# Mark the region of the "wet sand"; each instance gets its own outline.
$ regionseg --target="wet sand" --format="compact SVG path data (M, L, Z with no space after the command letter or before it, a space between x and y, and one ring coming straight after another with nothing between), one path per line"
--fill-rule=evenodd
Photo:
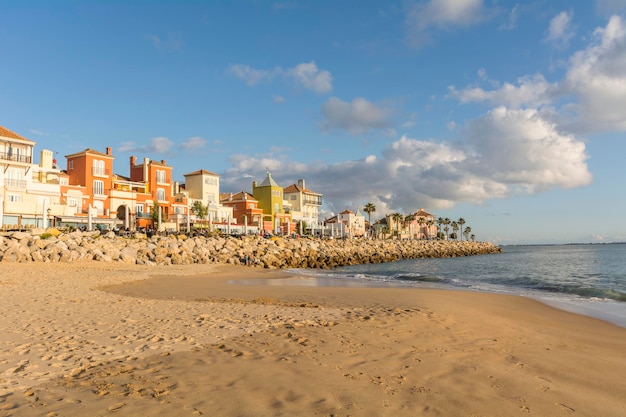
M626 416L626 384L622 383L626 368L626 329L591 318L558 310L526 298L481 293L401 288L330 287L254 285L250 280L287 277L285 272L231 266L201 265L158 267L123 266L91 262L78 264L0 264L0 292L3 308L0 347L0 416L137 416L385 416L507 416L531 414L542 416ZM246 286L229 283L247 279Z

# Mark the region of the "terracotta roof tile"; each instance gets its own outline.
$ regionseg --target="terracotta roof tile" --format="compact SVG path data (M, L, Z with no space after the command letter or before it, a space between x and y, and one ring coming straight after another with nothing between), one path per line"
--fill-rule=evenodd
M0 137L4 137L7 138L21 140L19 141L24 141L30 143L36 143L32 141L23 137L8 129L2 126L0 126Z
M221 175L202 169L186 174L184 174L185 177L189 176L200 175L208 175L219 176Z

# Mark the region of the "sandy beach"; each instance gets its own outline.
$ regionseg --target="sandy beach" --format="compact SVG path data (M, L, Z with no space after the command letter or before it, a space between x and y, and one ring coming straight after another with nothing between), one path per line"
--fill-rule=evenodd
M265 279L287 277L287 272L221 265L187 265L159 267L89 262L0 264L0 293L2 300L0 351L0 416L443 416L626 416L626 329L597 320L557 310L526 298L481 293L400 288L372 288L266 285ZM247 279L247 285L230 283Z

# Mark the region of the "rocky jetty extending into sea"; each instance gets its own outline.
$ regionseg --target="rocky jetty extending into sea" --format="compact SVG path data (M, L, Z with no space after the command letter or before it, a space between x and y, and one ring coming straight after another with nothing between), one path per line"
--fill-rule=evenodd
M283 238L265 239L257 236L235 237L216 237L176 235L148 237L137 232L128 237L119 236L112 232L102 234L98 231L62 233L55 229L35 229L28 232L9 232L0 237L0 262L65 262L88 261L115 262L144 265L223 264L248 265L261 268L330 268L347 265L390 262L401 259L454 257L498 253L502 251L498 246L488 242L403 240Z

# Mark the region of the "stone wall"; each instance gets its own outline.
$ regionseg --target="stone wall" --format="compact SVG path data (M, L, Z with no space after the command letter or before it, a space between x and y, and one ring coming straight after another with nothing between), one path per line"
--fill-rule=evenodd
M500 248L489 242L394 240L334 239L327 240L302 238L296 239L245 237L241 238L221 237L153 236L149 238L137 233L130 237L120 237L113 233L87 232L60 233L55 229L47 231L13 232L0 236L0 262L65 262L88 261L115 262L145 265L165 265L202 263L248 264L254 267L269 268L328 268L347 265L388 262L400 259L454 257L497 253L502 252Z

